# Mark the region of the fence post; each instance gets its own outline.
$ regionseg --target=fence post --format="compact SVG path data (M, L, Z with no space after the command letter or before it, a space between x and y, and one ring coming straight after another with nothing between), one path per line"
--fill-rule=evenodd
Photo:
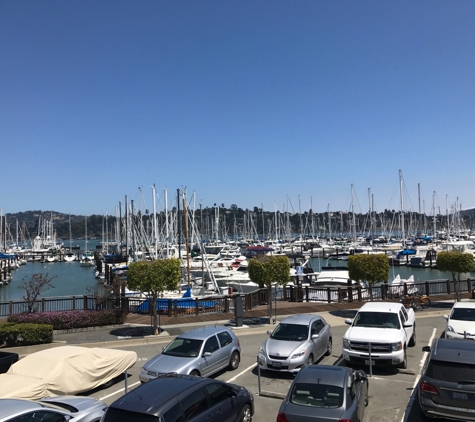
M88 308L88 304L87 295L84 295L83 298L83 310L87 310Z
M305 286L305 292L306 298L306 302L309 302L310 301L309 294L309 287L307 286Z
M195 311L196 315L199 315L199 303L198 299L195 299Z
M381 288L381 299L384 300L386 299L387 283L386 285L385 283L380 286Z
M45 312L45 298L42 298L41 305L41 311L44 312Z
M470 278L467 278L467 292L470 293L471 291L471 285Z
M228 313L230 308L229 304L229 300L230 300L229 296L227 296L223 299L225 300L224 307L224 312L227 313Z
M357 290L358 302L362 302L362 297L361 286L357 286Z
M427 296L431 295L430 294L429 283L427 280L425 283L425 291Z
M76 308L75 296L72 296L72 309L73 311L77 309Z
M447 284L447 294L451 294L450 281L448 278L446 282Z
M167 308L167 316L170 317L172 316L172 299L168 299Z
M340 287L338 287L338 303L341 303L342 301L342 292Z
M327 299L328 303L331 303L331 291L329 287L327 287Z
M10 317L13 313L13 302L11 301L9 301L9 315Z

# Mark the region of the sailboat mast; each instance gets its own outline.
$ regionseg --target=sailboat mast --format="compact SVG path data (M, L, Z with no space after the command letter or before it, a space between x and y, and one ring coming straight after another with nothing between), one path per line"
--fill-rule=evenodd
M400 191L400 199L401 219L401 227L402 243L403 247L405 243L405 236L404 217L404 211L403 192L402 172L403 171L399 170Z
M187 216L187 212L186 203L184 194L182 198L183 204L184 225L185 237L186 252L187 268L187 283L189 287L191 285L190 272L190 255L188 237L188 229Z

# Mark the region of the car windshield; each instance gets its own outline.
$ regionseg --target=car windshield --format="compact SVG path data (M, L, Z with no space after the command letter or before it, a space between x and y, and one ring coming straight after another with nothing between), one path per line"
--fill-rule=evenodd
M188 357L190 358L199 356L200 352L203 342L203 340L199 340L184 338L177 337L166 347L162 353L164 355L174 356L179 357Z
M461 383L475 383L475 365L456 362L439 361L432 359L429 363L426 373L427 376L441 381Z
M353 326L362 327L385 328L400 329L400 325L398 316L396 313L380 312L358 312L353 322Z
M475 321L475 308L454 308L450 317L450 319L454 320L469 321Z
M305 325L291 324L284 323L280 323L272 333L271 338L276 340L295 341L302 341L307 339L309 331L309 326Z
M338 408L342 406L343 402L343 388L338 386L322 384L306 383L296 383L293 387L290 397L290 401L295 405L318 408Z

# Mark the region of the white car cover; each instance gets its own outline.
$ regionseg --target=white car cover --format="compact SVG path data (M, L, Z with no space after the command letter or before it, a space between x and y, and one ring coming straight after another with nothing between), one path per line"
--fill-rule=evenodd
M28 355L12 365L6 374L0 374L0 398L21 398L34 400L55 395L76 394L93 389L108 382L124 372L135 364L137 357L136 352L102 348L89 348L78 346L63 346L45 350Z

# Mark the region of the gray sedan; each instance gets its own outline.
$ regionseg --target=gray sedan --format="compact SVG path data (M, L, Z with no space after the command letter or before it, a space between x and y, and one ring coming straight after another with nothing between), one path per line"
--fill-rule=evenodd
M37 401L21 399L0 398L0 422L31 422L35 421L62 422L68 421L73 422L96 422L100 421L107 407L105 403L99 400L88 397L62 395L45 398Z
M295 373L301 370L304 366L312 364L325 355L330 355L332 350L332 335L330 326L320 315L302 314L297 315L293 315L282 320L272 333L268 331L269 337L262 345L259 351L259 364L261 369L274 371Z
M195 329L178 336L164 348L162 353L154 357L144 365L139 376L140 382L146 382L166 373L174 373L207 377L223 369L227 368L234 370L238 368L240 361L240 346L239 341L233 332L229 328L221 326L215 326Z
M362 371L356 371L350 368L344 367L321 365L306 366L298 373L293 382L286 397L282 403L277 418L277 422L319 422L342 421L355 422L362 421L364 416L364 410L368 403L368 380L366 374Z

